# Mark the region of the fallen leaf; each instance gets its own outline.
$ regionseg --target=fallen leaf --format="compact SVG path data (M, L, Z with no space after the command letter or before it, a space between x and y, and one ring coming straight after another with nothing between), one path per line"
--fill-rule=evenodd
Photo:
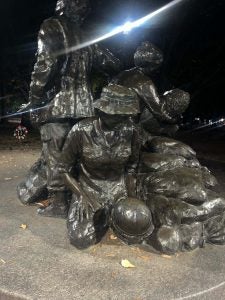
M110 237L111 240L117 240L117 237L115 235L111 234Z
M0 260L3 264L7 264L6 263L3 259L0 259Z
M106 254L106 257L115 257L115 254L111 254L113 253L110 254Z
M20 228L24 229L23 230L27 229L28 226L25 224L21 224Z
M97 247L94 247L90 249L90 253L93 255L95 255L96 251L97 251Z
M173 256L166 255L161 255L161 257L169 259L173 258L171 257Z
M6 181L12 180L12 178L4 178L5 182Z
M144 260L150 260L150 257L148 256L140 256L138 257Z
M121 262L121 266L125 268L135 268L135 267L129 260L125 259L124 258Z
M44 208L49 206L50 202L49 200L45 200L41 201L35 204L41 207L45 207Z

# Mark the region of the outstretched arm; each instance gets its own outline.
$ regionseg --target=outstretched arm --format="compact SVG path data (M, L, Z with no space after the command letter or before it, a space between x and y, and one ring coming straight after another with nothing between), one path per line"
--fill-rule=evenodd
M114 56L107 48L101 47L99 45L95 44L93 47L94 51L94 60L97 67L101 69L100 70L110 75L114 75L120 72L122 68L122 65L119 59Z

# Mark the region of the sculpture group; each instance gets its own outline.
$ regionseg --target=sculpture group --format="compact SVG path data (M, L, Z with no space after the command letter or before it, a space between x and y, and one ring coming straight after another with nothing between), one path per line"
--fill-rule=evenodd
M169 137L179 128L176 124L178 118L188 107L190 100L189 94L178 89L159 94L155 85L150 76L163 63L163 56L160 50L149 42L143 42L134 53L134 67L129 70L123 70L122 63L108 50L95 45L72 52L66 50L88 38L82 31L82 22L86 17L90 7L88 1L74 0L58 0L56 8L56 16L45 21L39 33L37 61L34 68L30 91L30 101L25 109L33 108L33 122L39 126L43 148L41 157L30 170L26 178L18 187L18 197L23 204L30 204L49 197L49 207L37 209L41 216L67 218L68 235L72 244L80 250L98 243L110 227L123 242L130 244L143 244L153 247L162 252L171 254L180 251L186 251L201 247L206 243L225 244L225 200L213 191L217 181L207 168L201 166L193 149L186 145ZM103 88L99 99L93 99L91 84L91 75L94 68L106 73L111 80Z

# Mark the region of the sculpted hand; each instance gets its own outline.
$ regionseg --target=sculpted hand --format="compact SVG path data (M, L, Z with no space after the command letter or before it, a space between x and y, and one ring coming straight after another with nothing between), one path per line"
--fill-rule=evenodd
M89 219L91 214L95 213L94 212L93 209L86 198L85 197L81 195L77 201L76 206L74 213L75 215L75 219L80 222L81 222L85 219Z

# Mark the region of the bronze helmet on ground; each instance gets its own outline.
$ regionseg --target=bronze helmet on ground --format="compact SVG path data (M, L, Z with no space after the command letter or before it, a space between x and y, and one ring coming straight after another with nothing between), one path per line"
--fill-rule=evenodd
M113 230L118 237L125 242L129 244L135 244L140 243L151 235L154 229L154 226L152 222L152 217L151 212L144 202L138 199L134 198L123 198L116 202L112 208L111 217L111 225Z

